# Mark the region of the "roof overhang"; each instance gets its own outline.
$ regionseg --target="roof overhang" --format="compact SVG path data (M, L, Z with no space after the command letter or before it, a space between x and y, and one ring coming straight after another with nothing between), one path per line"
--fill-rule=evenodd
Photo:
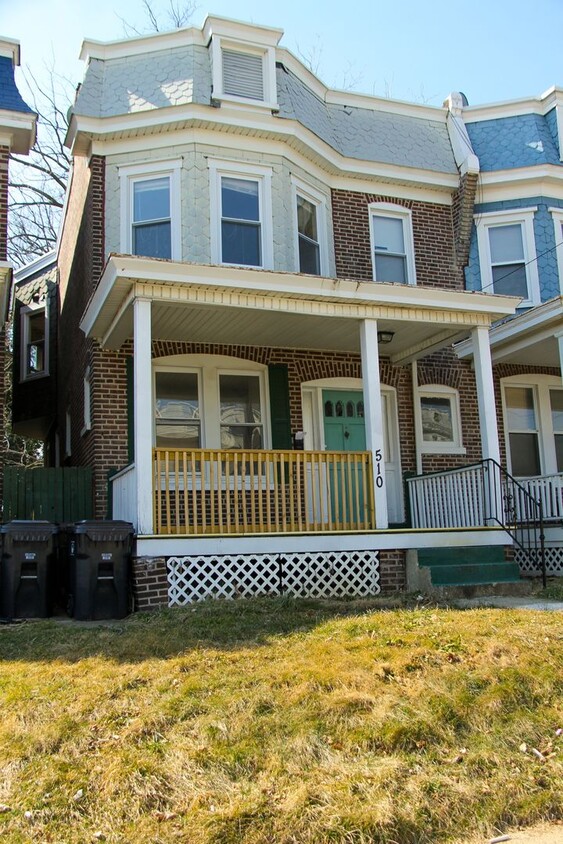
M37 115L31 112L22 112L0 109L0 143L9 147L11 152L26 155L29 151L35 142Z
M7 320L13 274L13 270L12 265L8 262L0 262L0 326Z
M407 363L465 337L476 327L489 327L491 322L514 312L519 300L512 297L383 283L377 283L320 277L236 267L183 263L127 256L111 255L79 325L87 336L95 338L104 348L116 349L133 336L133 302L137 297L152 301L152 334L154 339L167 340L358 352L360 347L359 323L365 319L376 319L380 330L395 332L392 341L384 347L384 353L395 363Z
M532 366L552 367L559 368L561 364L560 349L560 340L563 336L563 297L560 296L520 314L507 321L492 327L490 331L490 339L491 355L494 363L504 362ZM468 358L473 356L473 345L470 338L456 345L456 353L461 358Z

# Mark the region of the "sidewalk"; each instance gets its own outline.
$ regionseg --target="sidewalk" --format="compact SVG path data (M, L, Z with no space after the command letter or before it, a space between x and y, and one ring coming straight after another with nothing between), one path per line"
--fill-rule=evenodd
M489 596L464 599L455 599L452 603L453 606L464 609L486 607L548 611L563 611L563 601L527 596ZM563 833L559 843L563 844Z

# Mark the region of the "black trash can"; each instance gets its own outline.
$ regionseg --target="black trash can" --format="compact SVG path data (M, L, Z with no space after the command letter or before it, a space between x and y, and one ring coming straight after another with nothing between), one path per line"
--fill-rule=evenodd
M2 526L2 554L0 578L0 614L5 618L47 618L52 612L53 588L53 580L55 565L55 537L58 531L57 526L47 521L26 521L14 520Z
M80 521L73 526L68 542L69 584L68 610L70 615L79 620L123 618L130 612L130 573L133 527L130 523L122 521L100 521Z

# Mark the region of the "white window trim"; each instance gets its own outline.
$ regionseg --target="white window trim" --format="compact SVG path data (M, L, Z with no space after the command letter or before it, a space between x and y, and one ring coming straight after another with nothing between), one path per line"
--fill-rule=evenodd
M222 37L214 34L210 44L212 72L213 100L235 105L254 106L263 109L278 111L276 78L275 73L275 48L271 46ZM262 57L264 100L260 100L224 93L223 88L223 49Z
M227 266L247 266L258 269L273 269L273 232L272 209L272 169L268 167L238 162L214 159L208 159L208 164L210 177L211 257L212 263L221 264ZM222 214L221 181L223 177L244 178L258 182L259 194L260 228L262 265L253 265L225 264L222 260L222 229L221 224Z
M38 304L32 304L22 307L20 314L20 329L21 333L20 352L20 378L21 382L26 382L48 377L49 373L49 320L47 302L45 301ZM42 312L44 316L45 335L44 340L44 367L43 371L35 373L28 372L27 365L27 349L29 338L29 316Z
M414 240L412 222L412 214L411 210L402 206L393 203L381 202L375 203L370 203L368 207L369 213L369 220L370 242L373 278L374 281L379 281L376 276L375 247L373 225L373 218L377 216L393 217L399 219L403 222L403 233L407 267L407 285L416 285L416 268L414 246Z
M319 253L320 275L326 278L329 274L328 261L327 212L327 198L322 193L296 177L291 176L292 200L294 212L294 236L295 266L296 272L300 273L299 258L299 237L298 230L297 197L300 196L315 205L317 216L317 226Z
M528 290L528 298L521 301L519 307L530 307L541 303L534 231L534 215L537 210L537 206L525 208L483 213L474 216L477 234L481 280L481 289L485 292L494 293L490 249L489 228L502 225L521 224L524 258Z
M563 208L553 207L548 209L552 216L553 221L558 271L559 281L559 291L563 296Z
M87 366L85 371L83 383L84 411L84 424L80 435L83 436L92 429L91 416L91 367Z
M171 253L171 260L182 261L181 232L181 187L180 182L182 162L178 159L123 166L119 166L120 190L120 239L122 252L126 254L132 254L133 194L133 185L138 182L161 177L168 177L170 182Z
M153 445L156 446L156 433L154 421L155 415L154 410L156 394L155 384L157 371L196 373L198 377L198 391L200 412L201 447L220 449L220 413L219 375L226 374L253 375L259 378L261 404L263 416L262 424L263 434L263 450L271 449L271 429L268 398L269 394L268 371L267 366L250 361L224 356L179 355L167 358L160 358L153 361L153 396L152 400L153 428Z
M427 384L419 387L417 391L417 399L419 412L415 414L418 431L417 439L420 445L420 454L453 454L466 455L466 450L463 446L459 394L458 390L444 385ZM435 397L449 399L452 412L453 439L451 443L443 442L425 441L423 437L422 412L422 399Z
M509 376L501 380L501 388L504 436L508 471L512 474L506 395L506 387L520 387L532 389L534 397L534 408L537 416L536 421L538 433L538 443L541 475L547 475L558 474L550 399L550 391L555 389L562 390L561 378L550 375L539 375L525 374L521 375Z

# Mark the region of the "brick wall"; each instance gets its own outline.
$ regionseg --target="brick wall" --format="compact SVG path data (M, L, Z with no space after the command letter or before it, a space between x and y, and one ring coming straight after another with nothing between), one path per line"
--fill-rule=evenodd
M141 557L133 559L133 584L135 603L135 608L142 611L158 609L156 608L168 606L168 588L166 559L162 557L148 558Z
M397 550L383 550L379 552L380 572L380 587L383 594L400 591L404 590L406 585L406 552L399 549Z
M463 275L455 256L452 210L450 206L351 191L333 190L332 195L332 206L337 276L372 281L373 271L370 240L369 204L375 202L387 202L411 210L416 265L417 285L459 290L465 289Z

